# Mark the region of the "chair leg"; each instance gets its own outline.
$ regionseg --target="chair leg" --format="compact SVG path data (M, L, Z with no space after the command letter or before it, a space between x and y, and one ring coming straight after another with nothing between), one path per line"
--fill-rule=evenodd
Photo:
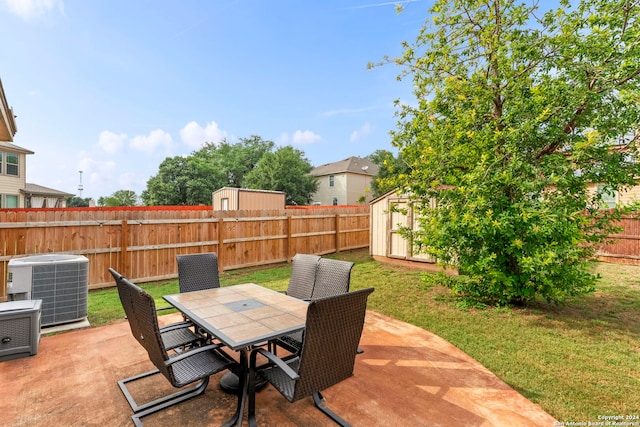
M151 371L118 381L118 384L129 404L134 412L134 416L140 418L147 415L189 399L204 393L208 385L210 377L206 377L199 381L194 385L171 394L140 405L136 402L126 385L127 383L151 376L159 373L158 369Z
M256 387L255 383L256 379L256 373L255 369L250 369L249 373L248 384L248 417L249 427L257 427L257 424L255 415Z
M352 427L349 423L334 412L325 405L323 396L320 392L316 392L312 395L314 402L315 406L339 425L343 427Z
M141 418L150 415L177 404L202 394L206 389L209 382L209 377L205 377L194 386L184 390L172 394L166 397L158 399L149 403L153 406L147 406L148 404L143 405L139 407L147 407L147 409L136 411L131 417L136 427L142 427Z

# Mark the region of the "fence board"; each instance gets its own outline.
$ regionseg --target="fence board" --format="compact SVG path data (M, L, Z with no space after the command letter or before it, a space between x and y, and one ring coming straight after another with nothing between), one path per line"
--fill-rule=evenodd
M596 254L599 260L607 262L632 265L640 265L640 218L637 216L626 216L616 223L623 228L619 234L614 234L610 236L610 241L600 246Z
M369 206L304 208L263 211L214 211L207 206L185 207L68 208L64 209L0 209L0 265L2 272L0 287L0 300L6 297L7 264L11 258L47 253L61 253L83 255L89 259L89 285L91 289L114 285L107 269L112 267L137 282L157 280L177 277L176 255L203 252L218 252L221 269L226 270L288 261L297 253L325 254L348 249L367 247L369 243Z
M110 266L138 282L150 281L177 277L176 255L203 252L218 252L221 270L276 263L288 261L297 253L311 253L322 255L339 251L367 247L369 243L369 206L345 207L299 207L282 210L258 211L214 211L208 206L182 207L73 208L59 209L0 209L0 301L6 299L7 264L11 258L46 253L61 253L83 255L89 259L90 289L113 285L107 270ZM636 216L624 218L619 222L624 231L611 237L612 241L601 246L597 253L599 259L609 262L640 265L640 222Z

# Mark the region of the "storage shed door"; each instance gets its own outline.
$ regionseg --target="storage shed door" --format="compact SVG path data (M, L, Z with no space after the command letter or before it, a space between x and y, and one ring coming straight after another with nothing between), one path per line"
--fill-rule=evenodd
M432 263L436 262L435 258L429 255L422 253L414 253L414 248L412 248L412 243L409 239L405 239L400 233L401 227L411 226L412 231L416 229L420 226L414 217L413 212L406 201L397 199L393 200L389 199L387 208L389 213L389 223L387 228L388 232L388 252L387 256L394 258L398 258L417 261L424 261ZM406 215L402 212L393 212L392 209L395 206L398 210L406 211Z
M389 223L387 228L388 232L388 252L387 256L392 257L406 259L408 254L408 242L400 233L401 227L405 227L408 225L407 216L400 212L394 212L394 207L401 210L407 209L408 205L405 201L393 200L389 199L387 209L388 213Z
M435 257L424 253L416 253L419 248L411 248L409 244L407 249L408 253L408 259L416 261L425 261L430 263L434 263L437 261ZM408 216L412 219L412 229L415 230L419 228L419 224L416 217L412 213Z

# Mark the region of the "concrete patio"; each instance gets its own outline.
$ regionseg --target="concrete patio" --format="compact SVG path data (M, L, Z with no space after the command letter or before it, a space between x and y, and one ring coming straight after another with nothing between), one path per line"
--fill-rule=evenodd
M424 330L368 310L361 345L365 352L357 357L354 376L324 392L327 405L355 426L553 426L556 420L510 387L473 359L444 340ZM117 385L117 381L152 368L145 351L132 337L127 322L123 321L112 325L78 330L42 337L37 355L0 363L0 378L3 394L0 404L0 426L131 426L131 410ZM218 385L219 374L213 377L205 394L144 419L145 426L217 426L222 424L234 413L236 397L223 392ZM331 426L335 424L314 407L311 398L291 404L270 386L257 393L257 419L260 426ZM151 391L172 389L160 376L140 386L139 394L147 394ZM161 317L163 322L179 320L178 314Z

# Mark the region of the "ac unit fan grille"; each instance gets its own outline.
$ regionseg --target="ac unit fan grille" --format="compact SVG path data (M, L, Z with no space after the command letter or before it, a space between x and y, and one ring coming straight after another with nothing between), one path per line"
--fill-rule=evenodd
M86 318L88 311L88 262L82 263L67 263L39 265L34 265L33 270L31 299L42 299L41 322L43 326L69 322Z

